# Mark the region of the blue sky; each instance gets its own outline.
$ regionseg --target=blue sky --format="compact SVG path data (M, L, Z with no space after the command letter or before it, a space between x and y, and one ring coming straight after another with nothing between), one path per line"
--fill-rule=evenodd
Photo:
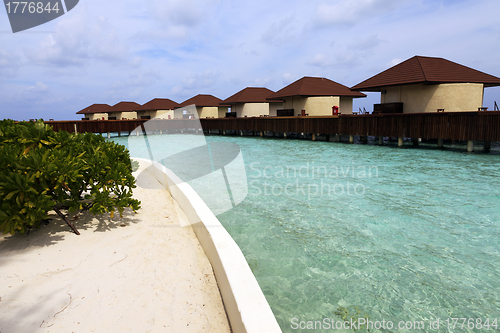
M80 119L76 112L93 103L115 104L121 101L133 101L143 104L154 98L169 98L179 103L199 93L210 94L224 99L248 86L262 86L275 91L304 76L322 76L348 86L352 86L414 55L441 57L500 77L500 26L498 22L499 0L313 0L309 1L281 0L187 0L113 1L81 0L73 10L53 21L20 33L12 34L5 9L0 11L0 118L26 119L37 118L64 120ZM485 89L484 105L492 109L494 100L500 105L500 87ZM368 98L355 100L354 108L363 107L370 111L380 98L379 93L370 93Z

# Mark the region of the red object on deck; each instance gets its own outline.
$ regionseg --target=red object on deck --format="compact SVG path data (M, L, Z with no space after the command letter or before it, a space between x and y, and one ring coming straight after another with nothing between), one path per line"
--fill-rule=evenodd
M332 109L332 115L338 115L339 108L337 107L339 106L333 106Z

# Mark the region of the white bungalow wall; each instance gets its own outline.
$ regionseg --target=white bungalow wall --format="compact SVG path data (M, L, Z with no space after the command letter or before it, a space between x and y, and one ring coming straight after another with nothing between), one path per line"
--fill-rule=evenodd
M174 111L172 110L148 110L146 111L138 111L137 113L137 117L139 118L142 116L150 116L150 119L157 118L155 117L161 116L165 119L168 119L168 115L170 115L171 118L174 118Z
M278 109L282 109L284 108L284 104L283 102L280 102L276 103L269 103L269 116L277 116L277 111Z
M435 112L439 109L443 109L450 112L476 111L483 103L483 94L484 88L483 84L471 83L452 83L450 84L415 84L398 86L394 86L383 88L381 95L381 103L386 103L403 102L403 113Z
M108 114L106 113L94 113L90 114L85 114L85 118L88 118L90 120L103 120L103 117L105 121L106 120L108 119Z
M111 117L116 117L116 120L129 119L137 119L137 113L135 112L112 112L108 113L108 118Z
M301 110L305 110L305 113L311 116L327 116L332 115L332 106L339 106L339 112L343 114L352 114L352 97L326 96L319 96L317 97L294 97L285 99L284 109L294 109L294 115L297 116L301 114Z
M218 118L225 118L225 116L229 109L229 107L224 107L220 106L219 108L218 106Z
M214 106L216 107L198 107L196 108L198 113L199 118L219 118L221 113L224 114L222 117L224 117L226 112L227 112L228 108L229 107L220 107Z
M232 112L236 112L237 113L237 117L251 117L268 116L269 114L269 103L242 103L240 104L236 104L232 106Z
M184 114L184 112L185 110L187 115L189 115L190 114L194 116L192 112L193 112L191 108L186 107L184 108L175 109L174 112L174 119L182 119Z

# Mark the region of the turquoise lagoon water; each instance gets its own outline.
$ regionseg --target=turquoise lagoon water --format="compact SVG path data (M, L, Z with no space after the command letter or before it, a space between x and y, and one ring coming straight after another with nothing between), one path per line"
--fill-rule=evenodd
M500 154L465 153L464 145L455 149L439 150L429 145L400 149L392 145L385 146L245 137L207 136L207 142L231 142L239 145L244 159L247 176L248 194L243 202L218 217L242 250L284 332L304 331L308 321L318 321L314 332L331 331L326 323L362 317L373 322L375 327L357 327L357 331L389 332L482 332L487 329L474 324L468 328L460 319L454 329L447 326L446 318L463 318L493 322L500 319ZM153 151L164 149L162 136L149 136ZM401 322L424 322L424 327L400 330L397 325ZM128 138L115 138L117 142L128 145ZM429 327L439 319L440 326ZM379 324L387 321L385 329ZM387 324L393 322L393 330Z

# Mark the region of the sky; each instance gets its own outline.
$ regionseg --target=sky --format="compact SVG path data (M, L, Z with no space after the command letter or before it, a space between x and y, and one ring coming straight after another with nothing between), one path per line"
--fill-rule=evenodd
M180 103L198 94L209 94L225 99L246 87L265 87L276 91L304 76L324 77L350 87L414 55L441 57L495 76L500 77L500 1L496 0L264 0L155 0L143 1L121 0L80 0L75 8L57 19L23 32L12 33L6 11L0 8L0 119L26 120L36 118L63 120L81 119L76 112L94 103L116 104L121 101L132 101L143 104L154 98L168 98ZM370 111L380 100L380 93L368 93L368 98L354 99L354 109L363 108ZM493 109L494 100L500 105L500 87L485 88L483 106Z

